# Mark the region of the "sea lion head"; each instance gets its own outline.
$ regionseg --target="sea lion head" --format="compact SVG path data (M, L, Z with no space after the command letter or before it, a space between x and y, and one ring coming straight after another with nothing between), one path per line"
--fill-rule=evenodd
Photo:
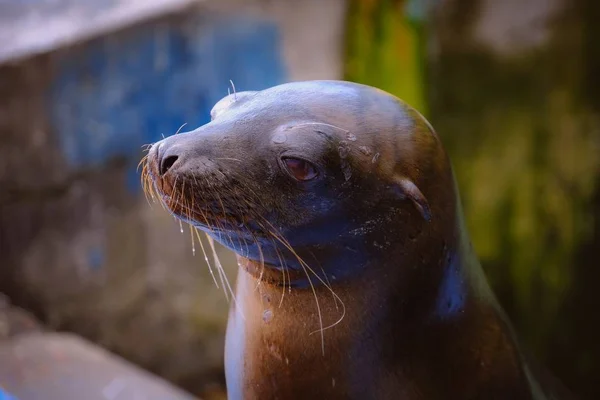
M437 136L425 119L416 111L392 95L367 86L347 82L314 81L289 83L260 91L234 93L219 101L211 112L211 122L192 131L171 136L154 144L147 157L146 171L160 199L175 216L205 231L216 240L243 257L270 265L283 265L297 269L299 256L309 262L316 261L327 271L328 260L336 259L336 274L344 275L373 258L375 253L399 248L399 242L429 236L424 232L443 229L440 217L445 213L453 213L454 193L446 156Z

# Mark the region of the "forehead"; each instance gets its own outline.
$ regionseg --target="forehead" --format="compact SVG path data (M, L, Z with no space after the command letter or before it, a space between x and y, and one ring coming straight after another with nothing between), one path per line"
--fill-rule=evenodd
M263 102L266 106L280 105L284 107L295 108L306 108L317 107L322 111L333 109L341 112L342 111L354 108L371 100L373 92L360 86L341 82L297 82L276 86L259 92L258 95L252 98L252 102Z
M217 102L211 111L212 118L234 110L241 112L249 110L256 112L263 110L277 110L281 112L287 112L291 114L295 111L300 111L304 109L317 108L322 111L333 108L339 111L367 100L365 93L361 93L358 87L343 82L328 83L318 82L298 82L280 85L260 91L248 91L229 94Z
M224 122L234 122L238 124L251 123L264 129L271 131L278 126L302 123L307 121L330 124L345 130L353 131L356 135L369 134L376 128L380 131L409 131L414 124L414 115L409 111L407 106L396 98L382 91L369 87L348 82L318 81L296 82L277 86L257 92L240 92L226 96L215 104L211 114Z

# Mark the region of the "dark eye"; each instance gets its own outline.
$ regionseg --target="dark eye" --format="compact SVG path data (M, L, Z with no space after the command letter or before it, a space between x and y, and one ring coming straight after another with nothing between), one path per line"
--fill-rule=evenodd
M312 179L317 176L317 171L315 167L310 163L304 160L295 158L283 158L283 161L287 168L290 174L296 179L300 181L307 181Z

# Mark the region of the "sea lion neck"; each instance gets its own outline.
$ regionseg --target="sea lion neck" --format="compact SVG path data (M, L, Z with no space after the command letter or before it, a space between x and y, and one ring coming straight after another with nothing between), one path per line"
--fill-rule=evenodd
M507 398L531 398L526 395L529 389L511 333L494 300L478 283L479 266L472 256L467 234L458 232L454 241L440 241L430 257L400 258L403 251L393 252L395 257L381 258L345 280L314 281L307 287L283 287L258 278L256 273L249 273L241 257L236 291L238 299L231 309L227 340L228 376L235 376L237 365L246 365L242 381L230 380L228 389L237 394L237 384L246 381L260 381L262 376L270 370L270 362L280 366L288 372L279 376L275 385L253 389L259 398L268 397L274 392L284 396L293 392L299 399L318 394L322 398L348 398L345 393L335 390L340 385L358 398L388 399L397 398L417 399L442 398L448 393L458 394L456 398L471 398L471 394L492 390L495 383L490 378L502 382ZM321 365L318 375L306 374L306 365ZM477 387L460 380L466 376L478 382ZM418 395L412 392L416 386L422 392ZM316 391L312 390L315 381L320 382ZM416 264L406 264L413 259Z
M284 286L293 289L299 295L313 296L311 289L322 286L334 289L348 285L360 286L367 281L378 287L377 292L381 294L381 300L394 297L404 311L397 315L403 315L414 324L416 314L424 325L437 321L457 320L469 304L478 304L474 309L496 307L496 302L483 277L483 273L472 248L469 236L463 221L462 210L460 203L451 203L454 213L448 213L442 218L435 214L430 222L419 221L419 215L401 210L395 218L381 219L373 213L373 219L353 226L340 233L337 240L326 245L295 247L294 252L280 253L278 258L253 259L237 254L241 274L248 274L258 281L279 290ZM263 255L270 254L265 248Z

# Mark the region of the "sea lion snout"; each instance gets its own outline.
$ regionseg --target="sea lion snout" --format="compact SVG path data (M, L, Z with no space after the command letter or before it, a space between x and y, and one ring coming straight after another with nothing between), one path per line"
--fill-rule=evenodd
M156 162L158 170L160 176L164 176L172 166L176 163L179 158L179 151L171 146L170 148L165 149L164 143L160 142L157 146L156 153Z
M148 158L152 173L157 177L166 178L168 177L173 178L179 175L192 173L190 171L207 171L213 164L210 160L214 156L214 152L208 138L203 133L192 131L190 132L177 134L166 138L154 144L149 151Z
M173 141L167 138L153 144L148 155L148 162L152 170L157 176L162 177L166 175L176 164L182 164L185 149L173 143Z

